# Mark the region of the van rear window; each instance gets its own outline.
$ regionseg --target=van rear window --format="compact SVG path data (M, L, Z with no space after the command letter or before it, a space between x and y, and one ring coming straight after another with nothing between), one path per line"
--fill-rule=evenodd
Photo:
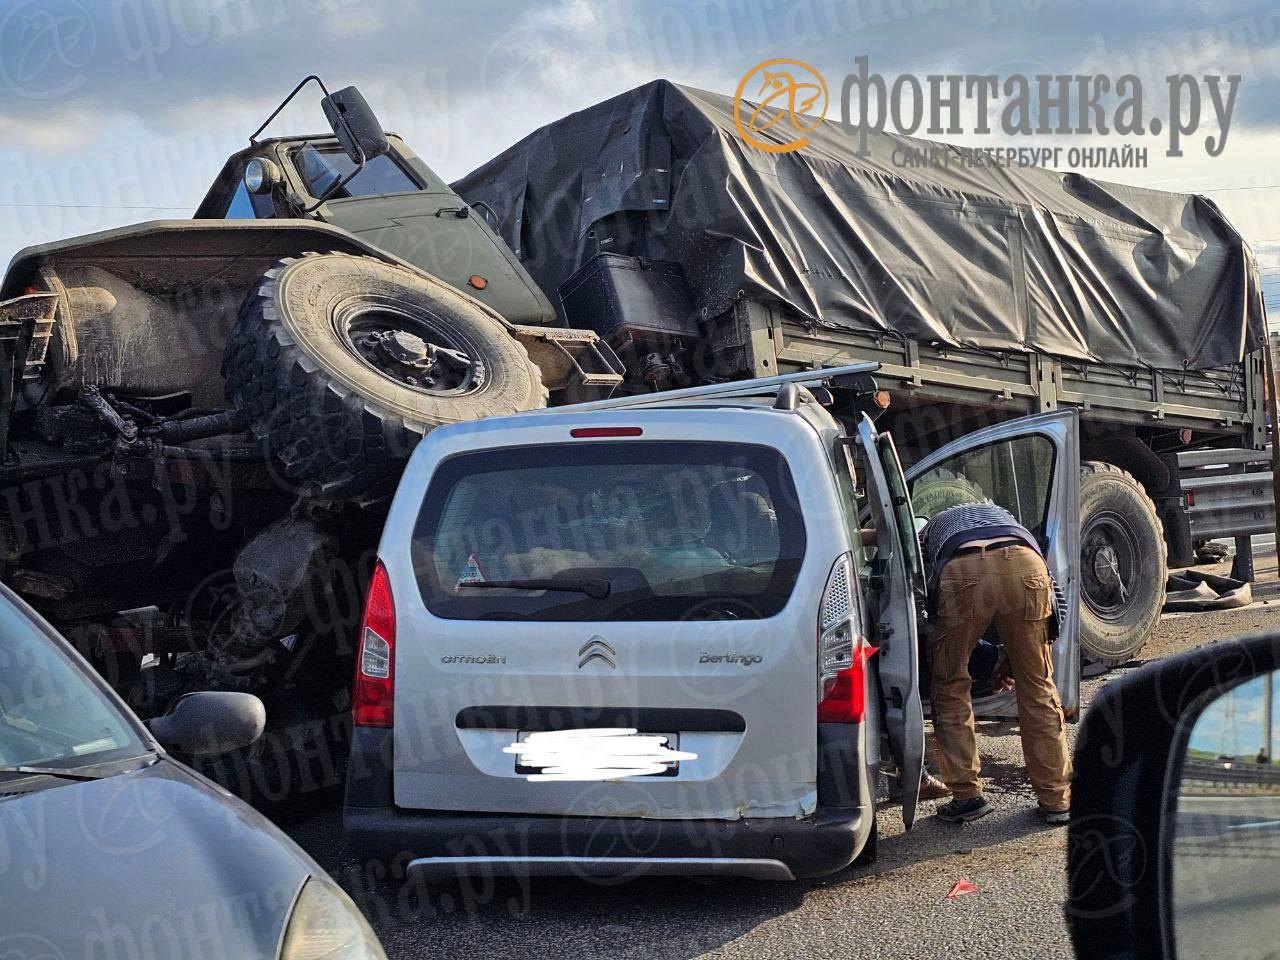
M779 613L791 595L804 554L805 534L794 485L785 460L774 448L747 444L707 442L627 441L560 444L510 448L459 455L442 462L429 485L413 536L413 559L424 602L433 615L451 619L588 621L760 619Z

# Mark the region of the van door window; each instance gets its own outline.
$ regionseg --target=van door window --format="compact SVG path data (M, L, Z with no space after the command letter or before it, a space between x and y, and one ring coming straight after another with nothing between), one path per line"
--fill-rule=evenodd
M919 527L923 525L917 523L908 487L894 443L889 433L881 433L877 439L877 446L898 528L906 566L912 582L914 592L923 598L926 580L922 552L918 537Z
M856 561L855 568L860 568L865 559L865 550L862 542L860 517L866 510L865 495L858 487L858 475L853 450L852 441L843 438L835 443L832 458L842 510L850 542L853 546Z
M912 481L911 498L916 515L927 519L952 506L975 501L989 500L1006 508L1040 540L1044 537L1054 465L1055 449L1053 442L1041 434L1031 434L989 444L964 452L944 461Z

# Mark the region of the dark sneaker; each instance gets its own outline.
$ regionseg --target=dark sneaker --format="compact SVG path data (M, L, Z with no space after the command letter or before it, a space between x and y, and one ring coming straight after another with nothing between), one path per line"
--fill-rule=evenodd
M952 791L946 784L936 777L926 774L922 779L920 786L919 795L919 800L938 800L951 795Z
M1069 809L1055 810L1042 806L1038 806L1038 812L1041 818L1049 825L1060 825L1069 823L1070 813Z
M944 821L958 823L974 821L994 812L994 808L982 795L962 800L955 799L939 807L937 811L937 816Z

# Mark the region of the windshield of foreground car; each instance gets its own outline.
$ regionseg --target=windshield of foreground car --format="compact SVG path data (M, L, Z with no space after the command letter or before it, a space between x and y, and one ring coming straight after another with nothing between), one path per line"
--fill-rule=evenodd
M13 606L0 601L0 767L29 766L68 768L140 755L149 749L125 716L66 653Z
M719 442L625 441L518 447L458 455L444 462L433 476L414 535L414 563L427 607L434 615L454 619L550 620L685 620L761 619L779 613L791 595L805 550L804 523L787 463L777 450L759 445Z

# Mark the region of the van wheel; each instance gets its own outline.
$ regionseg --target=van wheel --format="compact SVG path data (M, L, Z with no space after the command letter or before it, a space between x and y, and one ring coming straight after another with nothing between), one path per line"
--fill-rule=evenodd
M871 865L876 862L878 849L878 823L873 814L873 818L870 832L862 849L854 860L852 865L858 867Z
M248 415L252 431L281 460L290 481L311 480L352 491L363 489L402 466L418 440L435 426L544 407L547 396L539 370L495 315L444 283L401 266L341 253L313 253L283 260L266 273L245 302L228 342L222 366L227 397Z
M1154 504L1134 476L1116 466L1101 461L1086 461L1081 464L1080 500L1082 597L1080 639L1083 653L1090 659L1111 667L1129 661L1139 653L1157 626L1164 599L1167 565L1163 528Z

